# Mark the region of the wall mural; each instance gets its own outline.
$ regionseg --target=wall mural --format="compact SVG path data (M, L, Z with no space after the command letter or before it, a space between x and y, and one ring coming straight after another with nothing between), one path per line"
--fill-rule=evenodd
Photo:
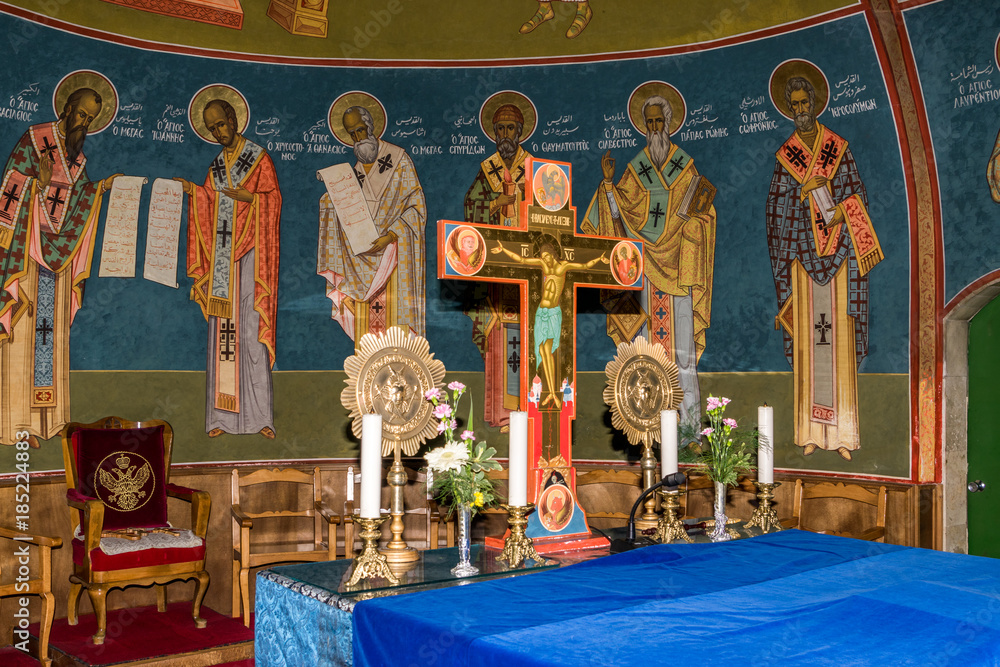
M0 194L0 377L0 443L25 427L41 442L39 466L60 467L55 436L64 421L124 411L167 418L178 432L177 461L355 456L338 399L343 362L363 334L399 324L425 336L450 373L467 374L493 443L505 448L508 414L522 402L518 295L503 286L438 278L433 223L442 219L509 227L525 195L525 157L570 162L581 205L577 231L642 239L648 289L641 292L582 291L577 300L576 458L619 460L637 455L613 436L599 386L617 343L641 336L663 345L682 367L687 421L699 421L700 394L725 394L746 405L747 422L760 402L775 406L778 467L911 480L911 303L916 283L905 160L884 66L863 9L846 9L761 35L728 39L710 49L517 65L481 61L356 68L166 52L82 36L0 12L0 54L19 65L2 81L0 139L12 148ZM960 17L949 0L904 9L915 50L941 183L946 299L1000 264L986 212L995 215L1000 116L994 88L999 20L985 9ZM511 44L532 45L546 30L565 44L582 44L608 24L586 3L532 3L529 21L506 27ZM456 232L443 256L464 276L491 257L480 235ZM91 273L91 262L114 255L118 264L143 263L144 272ZM31 40L44 40L54 57L43 62L25 57ZM635 258L613 256L618 275L636 271ZM939 25L970 39L944 40ZM537 198L558 198L554 180ZM198 23L198 30L236 31Z

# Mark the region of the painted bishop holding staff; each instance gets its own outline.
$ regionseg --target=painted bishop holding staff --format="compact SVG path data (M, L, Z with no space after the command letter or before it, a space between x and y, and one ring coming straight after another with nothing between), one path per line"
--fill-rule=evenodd
M772 98L777 109L794 121L796 130L778 151L766 205L767 237L779 311L775 323L783 329L785 354L793 368L795 442L807 456L819 449L835 451L848 462L859 447L857 369L868 350L868 272L884 258L868 213L865 188L847 141L816 121L828 98L827 86L818 93L813 81L826 83L822 73L811 63L797 60L784 63L772 74Z
M419 336L425 336L425 229L427 212L424 194L412 161L405 149L379 139L386 125L386 114L380 102L367 93L353 92L339 97L330 108L329 124L336 138L346 145L353 145L356 162L352 167L342 164L319 201L319 239L317 272L327 280L327 296L333 301L332 316L357 345L365 333L381 333L393 326L403 326ZM363 241L348 236L358 213L375 228L370 238ZM366 247L354 247L362 241Z
M512 91L501 91L487 99L480 112L479 122L484 133L496 143L497 151L480 164L474 180L464 199L464 219L469 222L511 227L519 224L518 215L525 196L525 160L531 155L521 146L532 134L537 123L537 113L531 101L523 94ZM472 336L483 357L486 377L484 417L491 426L506 428L510 412L519 409L520 361L518 356L520 328L519 299L517 289L509 285L481 285L476 289L477 303L465 313L473 320Z
M605 236L639 238L646 242L645 286L642 292L606 292L605 305L608 311L607 334L618 344L642 337L662 346L679 368L683 399L679 412L682 423L697 427L700 421L700 392L696 366L706 346L706 331L710 324L716 228L715 189L697 170L692 157L669 139L683 125L684 103L679 93L666 83L652 81L638 86L629 99L629 114L634 125L647 135L647 146L628 163L621 178L614 183L615 161L608 152L602 159L603 180L591 202L582 225L585 232Z
M88 176L83 148L86 137L107 127L115 117L119 103L113 85L97 72L81 71L66 76L58 85L53 99L58 120L31 126L13 149L4 170L0 190L0 444L15 444L18 432L27 432L32 445L56 435L69 419L69 345L71 324L82 303L85 278L89 277L103 193L109 190L118 174L92 182Z
M219 84L204 88L195 95L189 107L189 121L200 138L223 147L211 164L204 184L198 185L177 177L189 197L187 272L194 280L190 298L199 305L209 324L206 411L206 430L209 436L255 433L274 439L272 368L274 364L279 262L279 229L282 200L274 165L264 148L242 136L249 118L249 108L238 90Z

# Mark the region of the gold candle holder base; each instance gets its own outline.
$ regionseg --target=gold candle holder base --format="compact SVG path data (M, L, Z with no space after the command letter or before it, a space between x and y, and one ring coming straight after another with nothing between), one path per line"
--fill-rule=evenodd
M525 528L527 524L526 514L534 508L534 504L530 503L524 506L511 506L504 504L499 505L508 513L508 523L510 527L510 533L507 537L501 555L496 557L497 561L505 562L512 567L518 567L527 559L533 560L541 566L546 561L537 553L530 538L525 535Z
M780 483L766 483L754 482L758 490L757 496L759 503L745 527L747 529L754 527L759 527L762 533L768 533L772 528L775 530L783 530L776 513L771 504L774 496L773 491Z
M688 535L681 520L677 516L677 511L680 505L678 500L679 490L665 491L661 489L660 493L662 506L662 514L659 519L653 540L666 544L679 538L689 543L693 542L692 538Z
M347 585L352 587L362 579L369 579L380 577L385 579L394 585L398 584L399 580L389 567L386 557L378 550L377 545L378 540L381 535L380 526L385 521L385 517L377 518L356 518L355 522L361 526L360 536L365 543L359 556L355 557L354 571Z

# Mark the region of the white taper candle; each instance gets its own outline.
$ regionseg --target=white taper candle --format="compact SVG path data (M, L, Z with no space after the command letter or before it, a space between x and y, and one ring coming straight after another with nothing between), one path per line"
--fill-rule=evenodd
M758 483L773 483L774 456L774 447L773 408L765 405L758 408L758 430L760 438L758 452Z
M508 504L512 506L527 506L528 416L526 412L515 411L510 414L510 432L508 482L509 493Z
M381 477L382 417L378 414L363 414L361 452L361 494L360 517L370 519L379 518L380 514L381 486Z
M678 442L677 438L678 428L678 410L664 410L660 412L661 424L661 477L664 478L678 471Z

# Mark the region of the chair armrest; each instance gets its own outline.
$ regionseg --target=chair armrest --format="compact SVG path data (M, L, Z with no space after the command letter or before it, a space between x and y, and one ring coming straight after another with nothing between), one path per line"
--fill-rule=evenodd
M166 491L168 496L188 501L192 501L194 495L201 492L201 491L178 485L169 482L166 486Z
M343 523L354 523L354 514L355 508L354 501L345 501L344 506Z
M787 518L779 521L780 525L785 529L795 529L799 527L799 521L794 518Z
M341 521L341 517L330 509L324 501L315 501L314 509L330 524L334 524L339 525Z
M62 545L62 541L59 537L54 538L17 531L2 527L0 527L0 538L4 538L52 548L57 548Z
M240 524L241 528L252 528L253 523L253 519L242 510L239 504L233 504L231 507L231 513L234 519L236 519Z
M168 483L166 489L168 497L173 497L192 503L191 516L192 533L204 539L206 537L211 507L211 495L206 492Z
M83 528L86 557L89 563L89 552L99 547L102 531L105 505L99 499L86 496L75 489L68 489L66 496L68 505L83 512Z

